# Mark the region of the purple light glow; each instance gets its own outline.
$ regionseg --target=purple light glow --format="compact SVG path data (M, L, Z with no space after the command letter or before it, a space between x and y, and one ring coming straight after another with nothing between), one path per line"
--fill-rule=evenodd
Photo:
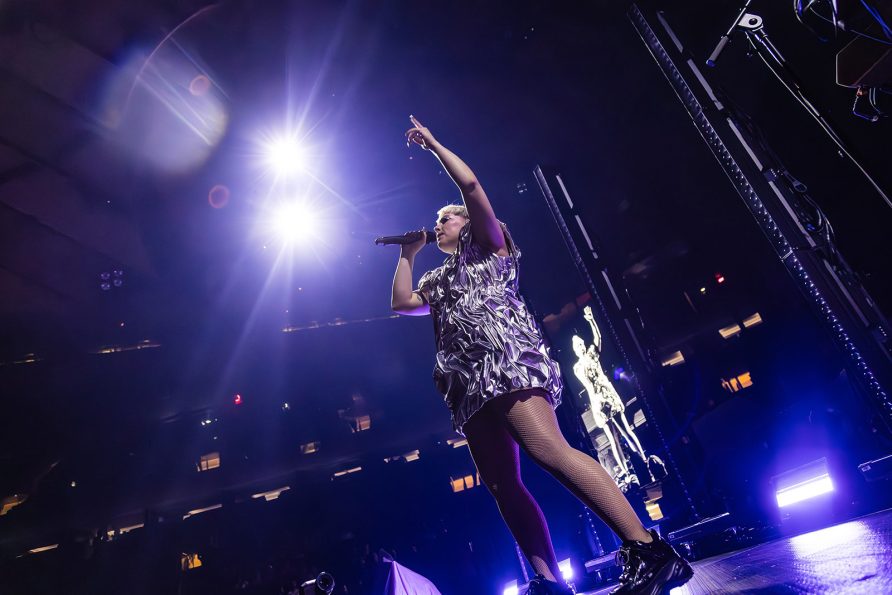
M782 508L834 491L834 486L828 473L823 474L784 488L777 491L776 496L778 506Z
M574 574L573 569L571 563L571 559L568 558L558 563L559 569L564 580L568 581L572 579Z

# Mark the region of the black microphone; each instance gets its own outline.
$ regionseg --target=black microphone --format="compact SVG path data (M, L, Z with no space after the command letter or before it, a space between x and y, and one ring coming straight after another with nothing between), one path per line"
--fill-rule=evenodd
M375 239L374 243L377 245L403 245L410 244L422 239L422 234L426 234L426 244L436 241L436 234L432 231L428 231L424 232L420 231L412 231L399 236L386 236Z

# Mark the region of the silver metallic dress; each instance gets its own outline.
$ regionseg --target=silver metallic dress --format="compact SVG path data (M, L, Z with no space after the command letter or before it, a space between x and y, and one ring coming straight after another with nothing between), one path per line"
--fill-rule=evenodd
M451 412L454 429L463 436L462 427L486 402L503 394L530 388L543 388L554 407L560 404L562 384L558 363L550 358L539 329L518 290L518 261L520 254L502 223L510 255L504 257L491 253L473 241L471 226L469 222L461 229L457 250L445 260L443 265L426 273L419 281L418 292L428 302L434 325L438 351L433 375L435 383Z

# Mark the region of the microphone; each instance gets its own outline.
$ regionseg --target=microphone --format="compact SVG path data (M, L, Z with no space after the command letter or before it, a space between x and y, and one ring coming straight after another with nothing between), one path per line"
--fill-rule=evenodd
M422 234L426 234L426 244L436 241L436 234L432 231L428 231L424 232L420 231L413 231L397 236L385 236L375 239L374 243L377 245L403 245L410 244L422 239Z

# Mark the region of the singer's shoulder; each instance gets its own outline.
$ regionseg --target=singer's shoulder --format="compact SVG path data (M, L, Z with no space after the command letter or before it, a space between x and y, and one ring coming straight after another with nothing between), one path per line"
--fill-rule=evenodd
M428 290L430 286L437 282L442 274L445 265L441 265L424 273L421 277L418 284L419 290Z

